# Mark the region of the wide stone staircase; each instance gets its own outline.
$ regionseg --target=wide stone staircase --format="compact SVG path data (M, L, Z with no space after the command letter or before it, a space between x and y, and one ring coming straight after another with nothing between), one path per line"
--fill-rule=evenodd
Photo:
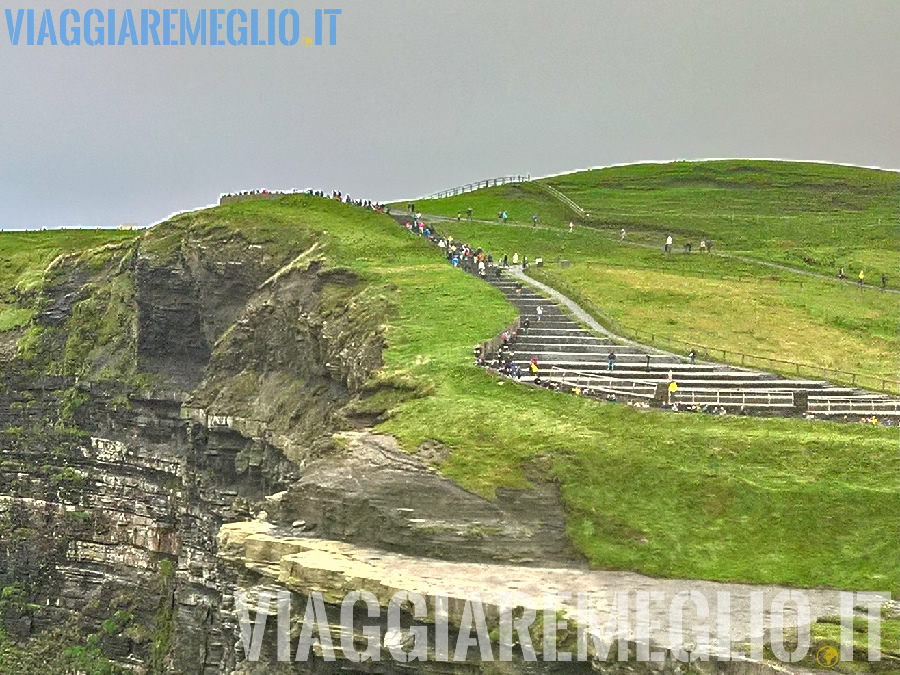
M587 329L569 315L553 300L542 295L525 281L503 273L486 280L500 290L520 312L515 338L509 345L510 359L521 369L523 379L533 379L528 369L531 359L537 358L539 382L567 391L577 387L599 397L658 406L666 404L669 381L674 380L677 385L675 400L680 408L695 407L710 411L775 416L801 416L856 421L863 417L900 418L900 400L886 395L818 380L788 379L773 374L707 362L691 363L687 357L661 351L611 336L598 334ZM503 339L497 338L482 346L489 364L497 358ZM609 353L615 353L614 369L609 369ZM538 305L543 309L540 321L537 315Z

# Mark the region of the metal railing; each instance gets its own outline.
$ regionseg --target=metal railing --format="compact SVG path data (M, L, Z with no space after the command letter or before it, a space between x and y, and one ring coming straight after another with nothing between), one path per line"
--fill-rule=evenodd
M809 408L810 412L843 413L863 412L874 413L900 413L900 401L873 398L869 399L857 397L848 398L828 397L817 398L809 397Z
M539 183L542 189L576 213L579 217L584 218L588 215L585 210L571 199L555 188L548 184L544 183Z
M757 392L729 391L721 390L695 390L680 388L676 393L676 399L680 404L711 405L726 407L794 407L795 400L793 392L772 391L763 393ZM576 384L587 382L590 387L606 393L613 393L649 399L653 398L657 389L657 383L649 384L645 381L635 381L551 366L548 378L557 379L564 384Z
M531 180L530 175L516 175L514 176L506 176L488 179L471 183L446 190L439 191L422 197L421 199L439 199L454 196L481 189L508 184L527 182Z
M713 391L705 390L688 390L680 387L676 393L676 399L681 403L715 405L725 407L793 407L795 403L794 394L790 392L772 392L758 393L727 391L717 390Z
M652 399L656 390L656 385L638 381L628 380L568 369L555 366L551 366L549 373L544 375L551 379L558 379L563 384L579 384L587 381L589 387L603 392L648 399ZM541 375L540 367L537 374Z

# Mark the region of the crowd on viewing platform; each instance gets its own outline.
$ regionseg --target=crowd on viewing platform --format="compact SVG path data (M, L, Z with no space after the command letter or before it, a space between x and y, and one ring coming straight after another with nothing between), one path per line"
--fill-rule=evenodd
M349 195L333 189L330 193L322 190L315 190L310 188L305 190L291 190L287 191L262 189L222 194L220 198L220 204L256 199L272 199L284 196L303 195L331 199L389 215L390 210L386 205L369 200L353 199Z

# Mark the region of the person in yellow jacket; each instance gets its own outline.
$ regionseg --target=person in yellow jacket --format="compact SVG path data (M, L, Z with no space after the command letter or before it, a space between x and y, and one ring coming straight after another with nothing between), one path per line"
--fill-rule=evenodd
M668 404L671 405L675 397L678 387L677 383L673 379L668 386Z
M858 277L858 286L861 287L863 286L864 282L865 275L863 270L860 270Z

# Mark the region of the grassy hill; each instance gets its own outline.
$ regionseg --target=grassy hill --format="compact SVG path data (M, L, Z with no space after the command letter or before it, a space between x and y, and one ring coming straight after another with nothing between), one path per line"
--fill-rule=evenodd
M725 349L733 363L741 354L785 360L867 375L857 381L874 389L895 388L898 346L896 325L897 297L754 263L754 259L788 265L810 272L835 276L840 265L851 279L864 266L868 282L877 283L883 269L893 289L900 281L897 266L900 241L900 174L828 165L777 162L725 161L631 166L576 173L546 180L585 207L591 216L583 223L535 183L491 188L451 198L417 202L417 209L454 218L446 226L457 239L471 240L498 252L545 259L544 269L531 268L534 276L570 294L608 326L670 349L688 352L692 345L720 360ZM455 223L456 213L469 207L493 223ZM745 358L748 365L795 374L795 366ZM696 248L700 237L711 237L717 253L726 252L733 257L701 255ZM661 247L667 232L675 238L675 253L665 256ZM496 224L496 212L507 209L511 224ZM685 240L695 244L691 256L681 253ZM826 373L830 379L849 382L852 377ZM571 236L565 227L572 218L578 225ZM531 213L539 214L539 228L531 227ZM621 227L628 232L625 243L618 241ZM557 266L558 259L568 261L569 267ZM804 375L824 375L804 368Z
M842 265L853 278L861 267L874 282L883 270L896 288L900 218L900 173L825 164L752 160L717 161L630 165L572 173L527 184L503 186L440 200L417 201L417 210L453 217L471 206L477 219L495 220L497 212L507 210L511 221L530 223L532 214L538 214L540 224L563 226L576 216L539 187L543 183L555 187L582 207L590 215L581 222L616 235L624 227L634 239L662 248L666 234L672 234L677 249L690 240L696 247L701 238L712 238L715 249L780 262L835 276Z
M472 345L497 333L515 314L499 292L445 263L436 249L396 225L391 219L323 199L289 197L275 201L236 204L185 216L146 235L163 254L173 247L180 219L191 219L191 227L239 230L247 241L278 250L288 261L317 243L326 266L352 269L361 276L387 327L384 366L373 384L384 384L388 413L377 429L397 436L408 451L431 439L451 448L439 470L464 487L492 499L498 487L528 488L534 481L558 482L568 517L567 532L578 549L597 567L637 570L654 575L897 591L900 558L895 523L898 510L896 432L885 428L790 420L765 420L667 414L577 398L504 382L473 366ZM595 256L595 237L583 232L564 249ZM4 282L13 285L40 272L36 262ZM522 230L509 228L487 243L499 254L506 233Z
M716 248L782 262L835 276L842 265L851 274L864 267L872 281L883 271L891 275L896 286L900 217L900 173L811 163L730 160L710 162L679 162L662 165L638 165L571 174L546 181L580 204L598 225L644 230L658 235L654 240L661 248L664 234L672 233L677 247L687 241L698 242L700 238L713 238Z

